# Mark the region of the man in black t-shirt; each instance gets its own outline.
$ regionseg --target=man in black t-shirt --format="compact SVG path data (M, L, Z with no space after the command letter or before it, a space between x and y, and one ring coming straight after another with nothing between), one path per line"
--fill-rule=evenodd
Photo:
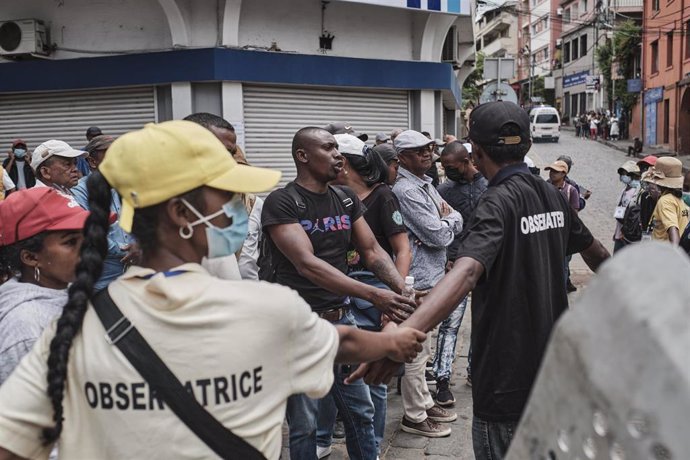
M307 127L298 131L293 139L292 152L297 170L297 178L284 188L272 192L265 201L262 213L263 232L270 237L271 258L276 261L276 282L295 289L322 318L335 322L345 323L350 295L367 300L396 322L402 322L414 309L414 302L400 295L405 284L390 257L379 244L363 217L364 208L356 194L348 187L336 189L329 186L343 168L344 161L337 149L338 145L333 135L321 128ZM345 424L348 453L352 459L374 459L377 455L373 426L374 409L367 386L360 380L349 385L342 384L348 369L337 368L334 385L331 392ZM290 452L293 459L315 459L318 401L303 395L295 395L288 398L287 416L290 429ZM393 290L381 289L357 281L348 277L346 255L352 242L368 269Z
M473 159L478 169L489 181L489 187L482 196L473 215L467 224L454 267L425 298L424 302L403 325L427 331L446 318L468 292L472 290L472 316L473 434L474 452L477 459L501 459L505 455L537 374L554 323L568 307L563 264L566 255L578 252L593 271L610 255L601 243L593 237L559 192L540 178L531 174L522 160L531 146L528 115L514 103L499 101L480 105L471 112L469 137L473 145ZM374 382L389 378L394 368L392 364L382 361L359 368L351 378L367 375L366 380Z

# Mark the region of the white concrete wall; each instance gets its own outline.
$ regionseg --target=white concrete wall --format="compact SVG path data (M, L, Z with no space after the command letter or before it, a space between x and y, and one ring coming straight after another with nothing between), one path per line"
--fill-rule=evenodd
M273 41L282 51L304 54L319 54L319 37L321 33L321 0L8 0L0 0L0 20L32 18L43 20L50 30L50 41L59 47L49 58L56 59L95 56L120 52L146 52L176 48L195 47L236 46L251 49L271 48ZM378 59L439 61L443 41L456 16L347 2L331 2L326 6L324 27L335 36L332 49L326 53L332 56ZM423 91L418 111L422 129L435 132L440 129L442 117L433 91ZM194 92L190 82L179 82L171 85L171 103L173 118L182 118L193 110ZM221 105L223 114L236 123L242 124L241 83L222 84ZM470 27L471 19L461 17L464 26Z
M51 41L58 46L58 50L51 55L53 59L72 58L82 55L87 56L95 54L67 52L59 48L68 48L97 52L102 51L159 49L172 47L172 41L167 21L162 8L157 0L113 0L96 2L87 0L31 0L13 1L5 0L0 3L0 20L33 18L43 20L50 29Z
M45 21L51 31L51 41L60 47L87 51L83 53L59 50L50 56L55 59L97 55L98 51L142 51L180 47L209 47L224 45L252 48L269 48L274 41L281 50L306 54L318 54L321 31L321 2L317 0L227 0L223 3L217 0L114 0L104 1L82 0L33 0L0 1L0 19L36 18ZM347 2L330 2L325 11L325 29L336 37L329 55L378 59L407 60L438 60L439 44L445 38L446 22L451 23L454 16Z
M429 13L419 13L401 9L373 6L344 2L332 2L326 7L324 24L326 30L335 36L332 50L327 52L328 55L378 59L409 60L413 59L412 31L412 15L425 16ZM321 34L321 2L317 0L293 0L289 1L261 0L245 0L242 5L240 23L239 46L270 47L273 41L283 51L296 52L306 54L320 54L318 38Z

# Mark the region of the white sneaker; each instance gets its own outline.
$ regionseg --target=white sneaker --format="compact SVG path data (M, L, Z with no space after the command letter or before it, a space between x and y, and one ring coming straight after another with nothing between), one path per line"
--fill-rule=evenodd
M316 449L317 454L317 458L320 459L324 458L328 456L332 453L332 446L328 445L330 446L325 447L317 446L317 451Z

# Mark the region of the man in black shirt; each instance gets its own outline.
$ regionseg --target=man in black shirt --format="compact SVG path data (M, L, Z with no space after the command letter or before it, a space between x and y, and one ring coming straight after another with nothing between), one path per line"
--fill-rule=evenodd
M378 243L362 215L364 208L356 194L348 187L333 188L328 185L343 169L344 161L337 149L337 143L333 135L321 128L307 127L297 132L293 140L292 151L297 170L297 178L284 188L272 192L265 201L262 213L262 224L265 232L270 238L271 257L276 259L276 282L295 289L323 319L341 323L346 320L350 295L367 300L396 322L404 321L414 309L414 302L400 295L405 284L390 257ZM346 431L348 454L352 459L375 459L377 455L373 426L374 409L367 386L360 380L350 385L342 384L348 369L337 368L335 380L331 393L343 418ZM290 427L290 445L291 459L315 459L318 402L302 394L288 398L287 416ZM352 241L368 269L393 290L381 289L359 282L347 276L347 251Z
M501 459L505 455L537 374L553 325L568 305L563 264L566 255L578 252L593 271L610 255L601 243L593 237L559 192L546 182L530 173L522 160L531 146L528 115L514 103L499 101L480 105L471 112L469 136L473 147L472 155L477 168L489 181L489 187L480 199L474 214L468 221L454 267L425 298L424 302L404 324L426 332L447 317L465 295L472 290L473 404L473 439L476 459ZM390 377L394 367L392 363L380 362L360 367L352 379L367 374L366 380L376 382Z
M6 171L16 186L16 190L22 190L32 188L36 182L34 172L30 165L30 156L27 150L26 142L20 139L18 139L12 142L12 147L7 158L3 161L2 166Z

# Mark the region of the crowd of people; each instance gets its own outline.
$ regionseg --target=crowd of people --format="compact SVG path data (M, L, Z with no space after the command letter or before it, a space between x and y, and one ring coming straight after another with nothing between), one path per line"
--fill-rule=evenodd
M251 166L230 123L214 114L196 113L181 120L149 125L114 139L92 127L84 150L51 138L30 152L23 140L14 141L2 172L8 177L0 212L0 458L91 458L190 457L280 458L282 424L286 418L292 459L320 459L330 455L337 420L343 425L348 456L353 459L375 459L381 454L386 421L387 382L399 375L403 408L401 431L426 437L450 436L455 398L450 387L459 329L468 304L472 308L471 343L466 379L473 396L472 443L476 459L503 459L525 406L554 324L568 306L570 256L578 252L593 271L610 256L578 217L591 193L568 177L575 163L565 155L547 167L549 181L542 179L526 155L531 146L529 118L516 104L500 101L480 105L470 112L467 139L432 139L430 134L407 129L377 134L373 147L347 123L302 128L294 134L291 152L298 176L262 199L255 194L272 190L280 179L279 171ZM687 225L690 184L677 159L649 157L624 163L618 172L624 187L615 214L615 250L648 237L679 244ZM426 335L437 329L434 347ZM615 136L610 120L604 135Z
M598 111L592 111L576 115L573 119L573 123L576 133L576 137L585 139L586 138L593 140L599 139L616 141L626 136L621 136L621 127L625 127L626 123L620 120L608 110L604 112Z

